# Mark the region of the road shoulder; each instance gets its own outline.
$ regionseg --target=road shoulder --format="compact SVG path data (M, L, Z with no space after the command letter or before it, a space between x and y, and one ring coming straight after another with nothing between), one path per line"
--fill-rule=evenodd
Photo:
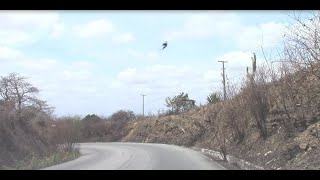
M217 163L223 167L227 170L243 170L240 167L235 164L231 164L230 162L224 161L208 153L201 151L201 148L196 147L192 147L194 148L190 148L192 149L199 152L213 161Z

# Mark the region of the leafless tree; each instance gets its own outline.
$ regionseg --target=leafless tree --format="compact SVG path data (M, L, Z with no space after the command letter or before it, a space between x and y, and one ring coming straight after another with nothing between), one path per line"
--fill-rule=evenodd
M294 22L287 27L287 33L285 34L284 55L285 56L283 60L291 63L291 66L300 71L308 69L319 79L320 79L320 34L320 11L314 11L305 15L301 15L301 13L293 12L292 14L288 14Z
M28 78L15 73L11 73L7 76L4 76L0 77L0 95L3 101L6 102L11 102L14 104L14 108L17 113L20 114L24 111L22 110L27 110L28 112L32 111L35 113L43 112L43 111L47 112L51 112L52 111L52 107L48 106L46 102L46 101L41 100L38 98L39 90L27 81Z
M267 80L266 74L263 68L259 68L256 72L254 78L250 78L247 82L247 84L244 92L246 99L246 106L248 107L251 114L257 126L261 136L265 139L267 138L268 133L266 123L266 119L269 111L268 92L268 88L266 78Z

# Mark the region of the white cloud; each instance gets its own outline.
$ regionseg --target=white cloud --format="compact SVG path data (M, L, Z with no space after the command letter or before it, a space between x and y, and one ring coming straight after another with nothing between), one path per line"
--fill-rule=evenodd
M90 71L86 70L72 70L74 71L69 70L65 70L63 71L64 79L67 80L87 80L91 77L92 73Z
M32 60L29 58L22 58L22 59L16 62L15 65L19 66L24 69L27 69L29 71L42 71L42 72L50 70L57 67L58 63L57 60L54 59L44 58L36 60Z
M223 54L223 55L216 58L216 61L222 61L220 60L228 61L226 64L227 67L233 71L245 68L248 66L252 67L251 66L252 62L251 58L253 55L253 53L248 51L233 51Z
M214 36L221 36L226 37L232 30L233 32L233 28L239 26L240 24L239 25L240 20L239 20L238 16L237 16L233 14L226 14L218 12L214 12L216 13L205 14L207 13L202 13L191 15L187 20L181 30L177 30L169 32L166 33L166 38L164 39L171 40L172 40L180 38L206 38Z
M183 91L197 93L200 95L205 96L207 92L210 92L214 89L218 89L221 87L222 75L222 66L217 60L225 60L229 62L225 64L228 79L234 82L239 82L245 75L247 65L250 69L252 64L251 58L253 54L248 51L231 51L233 52L228 52L214 59L214 61L217 66L213 69L209 69L202 67L167 65L156 64L143 68L129 68L122 71L115 77L109 87L119 89L125 88L138 93L143 92L154 93L159 92L159 94L174 94ZM258 61L258 65L262 62ZM140 53L134 52L138 55Z
M52 30L52 28L59 22L59 17L57 13L48 12L20 11L2 11L0 14L0 45L20 45L23 43L31 43L42 37L47 35L46 33Z
M253 56L253 53L248 51L231 51L233 52L228 52L220 56L215 59L216 62L220 60L228 61L229 62L225 63L226 73L227 78L233 83L240 82L244 77L246 73L246 69L248 66L250 71L252 67L252 61L251 57ZM222 72L222 65L220 62L219 65L220 67L217 73L219 72L220 73L219 77L221 80L222 76L221 74ZM257 65L261 64L261 61L257 60Z
M207 72L203 72L193 68L189 66L184 66L164 65L158 64L139 69L135 68L129 68L119 72L117 76L113 81L110 87L115 88L122 88L126 87L132 91L137 91L148 90L152 92L170 93L182 91L186 91L196 89L199 87L202 88L209 88L211 83L206 77Z
M13 45L29 41L31 40L31 38L29 34L25 32L17 30L0 30L0 39L1 37L0 45Z
M228 61L229 62L225 63L226 73L229 80L233 83L238 83L242 81L246 76L246 70L248 66L250 73L252 70L252 61L253 53L249 51L232 51L224 54L215 58L215 62L217 62L220 60ZM265 65L266 61L265 62L261 54L257 53L256 55L257 61L257 67L262 67ZM222 76L222 63L219 63L219 68L216 72L216 73L220 73L219 77L221 78ZM214 72L210 72L213 73L215 73Z
M104 36L110 33L115 32L115 27L112 22L104 19L99 19L87 23L85 24L78 25L74 27L74 31L77 36L81 38L92 38Z
M0 17L1 25L0 24L1 29L15 29L30 30L34 30L34 28L48 27L54 25L51 23L55 22L54 23L58 21L59 17L57 13L40 11L42 12L26 11L4 11L0 13Z
M205 70L202 68L197 68L189 66L168 65L156 64L158 65L153 65L143 68L129 68L122 71L113 79L109 87L117 91L124 91L126 98L134 98L134 103L140 98L139 94L143 93L148 95L145 100L148 110L155 112L160 108L164 108L165 98L169 96L173 96L179 93L184 92L188 93L190 98L195 99L197 103L205 103L206 97L213 90L218 90L221 86L221 71L215 70ZM133 109L137 109L134 105Z
M240 48L249 49L257 48L262 45L265 48L271 48L278 44L279 43L283 36L285 29L285 25L281 23L271 22L267 22L269 23L264 23L260 24L257 26L246 26L242 27L239 34L236 38L236 42L238 47Z
M70 64L71 69L72 68L77 69L93 69L95 66L96 65L88 61L77 61Z
M55 24L53 27L53 29L50 35L50 37L54 38L58 38L59 37L64 33L65 29L64 25L61 23L57 23L59 24Z
M275 46L280 40L283 34L285 25L281 23L275 22L268 22L255 25L249 25L243 23L239 16L231 13L225 14L227 13L214 12L216 13L202 13L191 15L186 21L181 29L175 30L170 31L165 34L165 39L169 40L184 39L204 39L212 37L213 38L218 38L222 40L222 42L228 41L234 43L239 48L243 50L253 49L257 49L262 44L265 48L269 48Z
M48 101L52 105L56 107L56 113L82 113L85 111L93 112L98 110L93 108L94 104L93 101L99 100L107 95L106 88L108 83L106 77L94 75L94 65L88 61L74 62L67 62L59 60L46 61L42 59L33 59L33 61L24 61L11 67L9 72L18 72L26 76L30 77L29 82L40 89L40 95L43 99ZM89 103L93 103L90 107L86 107Z
M142 52L135 49L130 49L132 48L128 49L128 54L136 58L143 60L151 61L156 60L158 60L160 57L159 53L155 52L157 51Z
M205 72L204 71L203 78L205 82L210 82L217 81L218 77L219 78L221 79L222 75L221 77L221 71L209 70Z
M57 60L49 58L38 58L35 60L34 58L28 57L22 52L16 49L3 46L1 47L0 45L0 61L1 65L8 65L11 67L15 67L29 70L30 71L36 70L37 71L46 71L50 69L55 68L58 64Z
M109 38L113 43L120 44L124 44L129 43L134 41L135 39L134 35L130 32L122 32L118 29L114 23L106 19L96 19L98 20L93 20L86 23L77 25L72 28L75 35L76 36L80 38L88 39L105 38Z
M2 61L17 60L15 59L20 58L22 57L22 53L19 51L15 49L6 47L1 47L0 45L0 62Z
M135 40L135 39L132 33L120 33L118 34L114 36L113 35L112 41L116 43L129 43Z
M47 99L54 98L58 94L69 94L70 97L73 97L85 92L94 92L93 88L97 90L102 90L104 85L104 80L98 77L93 77L93 69L95 66L94 64L88 61L64 62L60 61L56 59L46 58L35 58L29 57L21 52L15 49L4 47L0 47L0 62L3 70L1 75L6 75L10 72L17 72L30 78L30 82L43 91L44 92L40 94L45 94Z
M136 57L142 57L143 55L144 54L134 49L130 49L132 48L128 49L128 54L133 56Z

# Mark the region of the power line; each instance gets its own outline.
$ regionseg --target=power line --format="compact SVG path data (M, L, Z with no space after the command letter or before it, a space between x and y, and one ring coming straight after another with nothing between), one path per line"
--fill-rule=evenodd
M227 61L219 61L217 62L222 62L223 70L223 75L222 73L223 77L223 82L224 96L224 100L226 100L226 92L225 77L225 63L227 63Z

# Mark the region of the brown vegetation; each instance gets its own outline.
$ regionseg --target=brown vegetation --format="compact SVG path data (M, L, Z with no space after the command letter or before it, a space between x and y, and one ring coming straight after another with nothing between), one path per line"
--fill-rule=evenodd
M0 82L0 97L1 95L0 104L0 168L4 168L10 166L14 166L19 163L24 161L29 162L28 160L38 156L39 158L54 154L58 149L58 144L70 141L63 138L68 138L72 135L67 135L57 131L67 127L60 127L60 121L57 127L55 127L56 123L54 118L51 113L53 108L49 106L46 102L38 98L38 89L27 82L27 78L18 74L12 73L7 76L1 77ZM74 147L68 147L70 152ZM60 139L56 139L57 135L61 137ZM71 132L64 129L63 132Z

